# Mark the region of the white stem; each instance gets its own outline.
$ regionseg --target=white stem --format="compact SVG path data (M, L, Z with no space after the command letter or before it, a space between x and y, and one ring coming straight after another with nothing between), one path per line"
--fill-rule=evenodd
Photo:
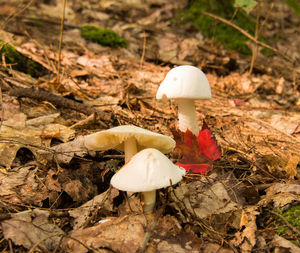
M190 99L176 99L178 103L178 124L179 128L182 132L186 132L187 128L188 129L197 136L200 130L198 124L195 107L194 100Z
M133 137L131 137L126 140L125 139L124 145L125 161L125 163L129 162L129 161L137 152L137 148L136 139Z
M144 203L143 208L144 213L148 213L153 211L155 205L156 199L156 190L152 190L154 191L141 192L141 199L143 203Z

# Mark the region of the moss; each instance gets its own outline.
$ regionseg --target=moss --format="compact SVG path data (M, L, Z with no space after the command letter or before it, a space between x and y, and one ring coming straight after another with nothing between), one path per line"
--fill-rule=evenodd
M202 31L204 35L210 38L214 38L216 42L220 42L224 44L225 48L238 51L242 53L247 55L251 54L251 50L247 47L246 42L249 40L237 30L225 24L210 17L203 15L202 12L209 12L229 20L233 23L245 30L252 35L256 32L255 31L256 24L254 19L245 12L239 9L232 20L231 20L235 12L234 1L230 0L226 1L227 0L194 0L190 5L188 9L180 13L178 17L182 20L186 22L190 22Z
M296 0L285 0L288 5L293 9L297 16L300 16L300 5L298 1Z
M280 211L282 210L277 210L277 212L281 215L293 226L300 231L300 205L297 205L293 206L288 210L284 212ZM276 221L276 225L279 227L276 231L277 234L281 236L288 236L286 237L292 238L295 233L286 225L286 223L279 218L277 217ZM298 237L298 241L296 237L296 239L291 241L295 243L295 244L299 246L300 244L300 240Z
M48 71L40 64L28 58L17 51L13 46L6 44L2 41L0 41L0 54L5 56L5 60L6 64L9 64L14 69L27 74L33 77L39 77L47 73ZM2 63L2 56L0 60Z
M86 39L94 42L104 46L115 47L113 48L120 47L126 47L128 46L128 42L123 38L118 35L113 31L109 29L106 29L95 26L85 25L80 28L81 36Z

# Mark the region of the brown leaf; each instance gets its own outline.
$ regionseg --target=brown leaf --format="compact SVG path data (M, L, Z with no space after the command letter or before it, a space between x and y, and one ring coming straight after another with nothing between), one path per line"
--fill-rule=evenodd
M107 217L101 221L96 225L92 227L87 228L73 231L69 234L71 238L66 239L63 244L65 249L66 247L69 252L75 252L79 253L88 252L88 249L82 245L78 243L79 242L71 239L74 238L78 240L88 247L94 249L107 248L117 252L128 253L133 253L138 252L140 246L145 234L144 228L147 224L146 219L144 215L127 215L119 218L113 217Z
M12 169L5 173L0 171L0 196L7 202L14 204L32 204L40 206L42 205L42 201L48 197L48 191L41 179L42 178L37 179L36 176L38 169L31 166L27 166L25 167L21 167Z
M100 213L102 216L110 213L112 216L113 206L113 201L114 197L118 196L119 192L119 191L113 188L112 188L96 196L92 199L79 207L71 210L69 212L70 216L74 218L73 227L75 229L85 228L89 224L94 222L94 217L98 217Z
M37 209L32 210L34 211L26 211L15 214L12 214L13 218L6 220L2 222L2 227L4 236L6 239L10 239L17 245L21 245L28 249L32 248L34 246L43 250L47 252L53 252L58 246L60 242L61 238L64 233L59 227L49 222L49 211L44 211Z
M256 233L257 229L256 220L256 216L260 213L256 211L257 207L255 206L250 206L246 208L242 211L242 215L240 224L240 228L244 228L240 231L242 232L236 232L235 237L232 241L233 245L240 248L242 253L243 252L251 252L256 243Z
M294 178L297 174L297 166L300 161L300 157L299 156L291 155L286 166L284 168L285 171L289 174L290 178Z

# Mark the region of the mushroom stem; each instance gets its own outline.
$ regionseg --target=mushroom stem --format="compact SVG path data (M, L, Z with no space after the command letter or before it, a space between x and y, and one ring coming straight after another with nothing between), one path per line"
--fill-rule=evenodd
M155 205L156 199L156 190L151 191L141 192L141 199L143 203L144 203L143 208L144 213L148 213L153 211Z
M136 139L133 137L132 137L128 138L128 139L124 141L124 147L125 159L125 163L129 162L130 159L138 152L137 149Z
M179 128L182 132L186 132L187 128L188 129L197 136L200 130L198 124L197 120L195 104L194 105L194 100L190 99L185 99L179 98L181 99L176 99L178 103L178 124Z

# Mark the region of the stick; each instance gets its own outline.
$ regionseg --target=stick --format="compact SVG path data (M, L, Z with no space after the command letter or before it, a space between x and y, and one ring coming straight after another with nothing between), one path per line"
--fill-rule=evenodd
M112 118L112 114L98 110L88 105L79 103L70 99L62 97L46 91L36 90L28 88L15 88L17 89L12 89L9 93L9 95L19 97L27 97L41 101L47 101L55 105L56 106L75 110L76 111L83 113L87 115L94 113L98 115L100 119L107 121L111 121Z

